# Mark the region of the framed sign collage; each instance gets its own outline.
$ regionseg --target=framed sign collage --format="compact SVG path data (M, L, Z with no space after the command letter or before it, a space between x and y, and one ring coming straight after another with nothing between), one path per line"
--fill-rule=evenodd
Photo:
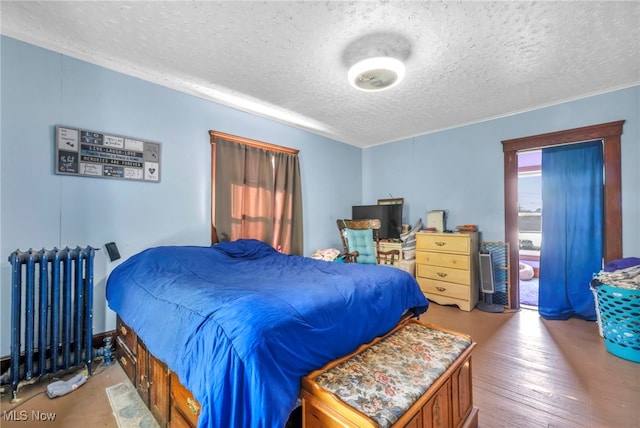
M161 174L161 144L157 142L145 141L140 139L101 132L57 125L56 130L55 174L121 179L151 182L160 182Z

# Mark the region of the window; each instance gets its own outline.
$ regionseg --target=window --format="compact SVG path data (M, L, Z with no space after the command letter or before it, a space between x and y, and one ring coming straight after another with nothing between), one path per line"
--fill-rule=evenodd
M303 251L302 236L302 211L300 177L298 151L282 147L221 133L210 131L212 148L212 242L249 238L261 240L284 252L301 255Z

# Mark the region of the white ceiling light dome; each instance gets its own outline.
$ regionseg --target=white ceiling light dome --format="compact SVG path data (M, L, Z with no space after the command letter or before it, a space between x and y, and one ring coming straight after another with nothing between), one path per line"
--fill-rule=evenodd
M357 89L368 92L385 90L393 87L402 81L405 75L405 68L404 63L395 58L389 57L373 57L358 62L351 67L348 72L348 79L350 84Z

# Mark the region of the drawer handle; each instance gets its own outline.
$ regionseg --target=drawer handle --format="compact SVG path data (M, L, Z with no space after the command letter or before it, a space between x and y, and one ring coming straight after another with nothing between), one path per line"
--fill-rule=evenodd
M120 326L120 331L123 336L126 336L128 334L128 330L123 326Z
M197 404L196 405L196 401L190 398L187 398L186 403L186 404L188 408L192 414L197 416L199 412L199 408Z
M119 360L122 365L123 366L127 366L128 362L124 356L121 356Z
M440 287L436 287L437 290L441 292L443 292L447 289L446 288Z
M441 247L446 245L446 242L440 241L436 241L435 243L436 245Z
M141 374L140 376L140 380L139 384L142 389L149 389L151 385L151 383L149 382L144 374Z
M443 278L447 276L447 274L446 273L438 272L437 271L437 275L440 277L444 277Z

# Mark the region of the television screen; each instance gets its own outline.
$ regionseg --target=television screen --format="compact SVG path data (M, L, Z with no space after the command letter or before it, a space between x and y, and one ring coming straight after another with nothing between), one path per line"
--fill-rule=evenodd
M402 204L396 204L392 205L370 205L352 206L352 219L379 219L381 222L381 227L379 231L379 239L399 239L402 227Z

